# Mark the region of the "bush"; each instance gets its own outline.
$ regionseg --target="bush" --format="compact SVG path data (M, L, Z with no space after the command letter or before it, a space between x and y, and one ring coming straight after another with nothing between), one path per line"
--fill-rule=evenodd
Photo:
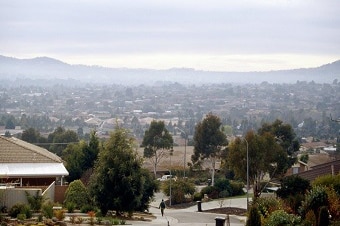
M219 190L214 186L206 186L208 187L204 187L201 191L201 193L203 198L204 194L207 194L209 198L214 199L218 198L219 192Z
M313 211L311 210L307 212L305 216L305 218L302 225L305 226L311 226L316 225L316 217Z
M300 205L299 211L302 217L304 217L306 213L310 210L314 211L315 216L319 217L318 211L320 206L328 206L328 196L326 192L326 188L322 186L314 186L305 196L305 200L303 201L301 207Z
M303 196L310 187L310 185L309 181L299 176L294 175L284 178L281 182L281 188L278 189L276 193L278 197L285 199L291 196L295 196L301 193Z
M25 193L26 193L27 200L31 208L35 211L40 211L43 203L45 199L45 197L41 195L39 190L37 190L35 195L30 195L30 193L26 191Z
M173 204L183 203L186 202L186 196L188 195L192 196L195 192L195 187L194 183L190 182L191 181L180 179L175 180L177 181L171 180L171 194L172 200L171 200ZM166 195L170 195L170 179L163 184L163 191Z
M95 213L96 209L93 205L86 204L88 205L85 205L82 207L80 211L83 213L87 213L91 211L94 211Z
M75 208L81 209L83 205L91 204L91 200L88 192L86 188L83 183L79 180L74 180L76 181L71 182L65 194L65 203L67 207L68 203L72 203L75 204Z
M272 212L265 222L264 226L272 226L283 225L296 226L300 225L301 221L301 218L298 216L291 214L289 214L282 210L277 210L273 212Z
M204 196L200 193L195 193L193 196L193 201L201 201L203 197Z
M65 217L65 211L61 209L59 210L54 210L54 216L60 221L64 219Z
M332 220L336 220L336 221L340 220L340 196L335 192L334 188L327 188L326 190L328 198L329 205L328 206L329 211L332 217Z
M42 210L43 216L49 219L52 219L53 215L53 203L49 202L44 204L43 203Z
M231 189L230 183L228 179L222 178L218 178L215 182L214 186L218 189L219 192L223 191L227 191L230 194L232 194Z
M230 194L228 190L224 190L220 192L219 193L219 198L225 198L230 196Z
M256 205L252 205L250 209L249 216L246 223L246 226L261 226L261 216L259 212L259 210Z
M312 184L314 186L320 185L325 186L329 188L334 188L337 194L340 196L340 174L334 175L329 175L331 174L327 175L321 176L315 179Z
M26 204L21 203L17 203L19 204L16 204L10 209L8 214L13 218L15 218L20 214L25 214L27 220L28 219L32 217L32 214L30 206Z
M278 199L271 197L266 197L264 198L260 197L259 199L258 197L254 203L255 204L256 204L261 214L264 218L268 217L274 211L282 209L282 204Z
M68 213L73 213L76 207L76 205L72 202L68 202L66 205L66 206Z
M231 181L230 180L230 185L232 193L231 196L234 196L241 195L245 194L244 189L243 191L244 184L243 182Z

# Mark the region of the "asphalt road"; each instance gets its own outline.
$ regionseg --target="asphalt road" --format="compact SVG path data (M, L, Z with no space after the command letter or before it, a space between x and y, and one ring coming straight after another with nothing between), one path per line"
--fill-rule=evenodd
M216 222L215 218L219 217L225 219L228 217L225 215L202 212L197 211L197 206L193 206L188 208L182 209L176 209L166 208L164 216L162 217L158 206L161 200L166 198L162 193L156 194L154 202L152 202L150 207L149 212L153 214L156 218L150 222L136 221L126 222L129 224L138 226L147 225L157 225L186 226L192 225L195 226L215 226ZM246 198L241 198L239 199L226 199L224 202L224 206L233 207L246 208ZM245 225L245 218L237 216L229 216L230 226L241 226ZM211 209L220 207L221 202L217 201L211 201L209 202L202 202L202 210ZM227 223L227 219L225 222Z

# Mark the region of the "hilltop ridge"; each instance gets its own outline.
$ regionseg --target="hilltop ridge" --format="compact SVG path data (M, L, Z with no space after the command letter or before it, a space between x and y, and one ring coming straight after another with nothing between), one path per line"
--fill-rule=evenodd
M340 79L340 60L313 68L304 68L288 70L268 71L242 72L236 72L224 71L226 72L196 70L191 68L174 68L163 70L132 68L111 68L99 66L77 65L72 65L56 59L44 56L30 59L21 59L3 56L0 55L0 79L9 80L72 80L84 83L106 84L111 83L127 85L152 84L159 82L176 82L184 84L203 84L226 83L259 83L263 82L276 83L294 83L297 81L313 81L321 83L330 83L335 79Z

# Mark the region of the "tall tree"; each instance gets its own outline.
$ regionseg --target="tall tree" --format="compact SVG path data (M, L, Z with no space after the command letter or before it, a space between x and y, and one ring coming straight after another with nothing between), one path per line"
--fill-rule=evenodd
M90 135L90 139L89 143L82 140L77 143L72 143L68 144L66 148L62 152L62 157L66 162L66 167L69 172L68 181L71 182L74 180L79 179L83 176L84 172L93 167L98 156L100 147L98 138L93 130Z
M66 167L69 173L69 175L67 178L68 182L71 182L75 180L80 179L82 175L86 169L84 169L85 158L84 151L87 147L87 145L83 140L78 143L70 144L63 150L62 155L63 160L66 161Z
M66 130L62 127L58 127L53 133L49 134L48 138L48 142L51 143L53 143L49 148L50 151L60 156L62 152L67 146L70 143L76 143L79 141L77 133L71 130Z
M150 125L149 129L145 131L145 133L142 144L141 146L144 147L144 157L148 158L152 162L154 169L154 176L156 177L158 163L159 164L163 158L169 156L173 151L173 140L172 136L169 132L165 127L164 121L157 121L153 120Z
M269 174L271 178L283 175L289 167L288 155L278 143L274 135L268 132L266 132L260 135L251 130L252 131L248 131L244 139L237 138L229 145L228 164L234 171L237 177L247 180L247 149L248 147L249 183L253 183L254 193L254 198L260 197L261 192L260 183L264 175Z
M84 150L84 166L85 170L93 167L98 155L99 151L99 140L97 136L95 131L91 131L90 136L89 144L88 145Z
M211 162L212 176L212 185L214 185L214 180L216 164L216 160L220 158L223 152L228 144L227 138L222 130L222 124L220 118L216 116L211 113L209 113L202 121L198 123L195 130L194 138L194 153L192 156L192 160L195 164L200 160L208 160Z
M150 177L146 176L146 172L141 168L142 161L134 150L134 140L125 129L118 128L111 134L109 139L105 144L99 155L99 158L96 164L94 173L91 179L90 186L90 191L92 196L104 215L106 214L108 210L114 210L119 214L125 211L131 213L135 210L139 210L148 206L146 203L149 203L154 193L149 191L155 191L156 187L150 187ZM150 197L145 197L146 193Z
M22 136L22 140L23 140L30 143L39 143L39 142L41 138L39 131L38 131L31 127L31 128L28 129L23 131Z
M269 133L275 136L276 142L287 152L289 159L289 164L292 165L296 162L296 157L294 157L294 153L298 151L299 151L300 145L297 138L295 133L291 125L289 124L285 124L280 120L276 119L272 124L266 123L265 122L259 130L258 129L258 134L261 135L265 133Z

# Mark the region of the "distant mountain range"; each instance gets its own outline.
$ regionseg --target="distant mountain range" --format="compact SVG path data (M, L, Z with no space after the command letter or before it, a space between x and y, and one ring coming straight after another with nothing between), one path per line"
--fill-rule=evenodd
M55 59L46 57L41 57L30 59L19 59L0 55L0 82L4 83L29 84L65 84L69 85L90 84L117 84L130 85L149 84L175 82L186 84L202 84L225 83L259 83L263 82L276 83L294 83L298 81L312 81L320 83L331 83L336 79L340 80L340 60L314 68L305 68L289 70L284 70L260 72L224 72L204 71L187 68L176 68L165 70L141 69L117 68L109 68L97 66L75 65L71 65Z

